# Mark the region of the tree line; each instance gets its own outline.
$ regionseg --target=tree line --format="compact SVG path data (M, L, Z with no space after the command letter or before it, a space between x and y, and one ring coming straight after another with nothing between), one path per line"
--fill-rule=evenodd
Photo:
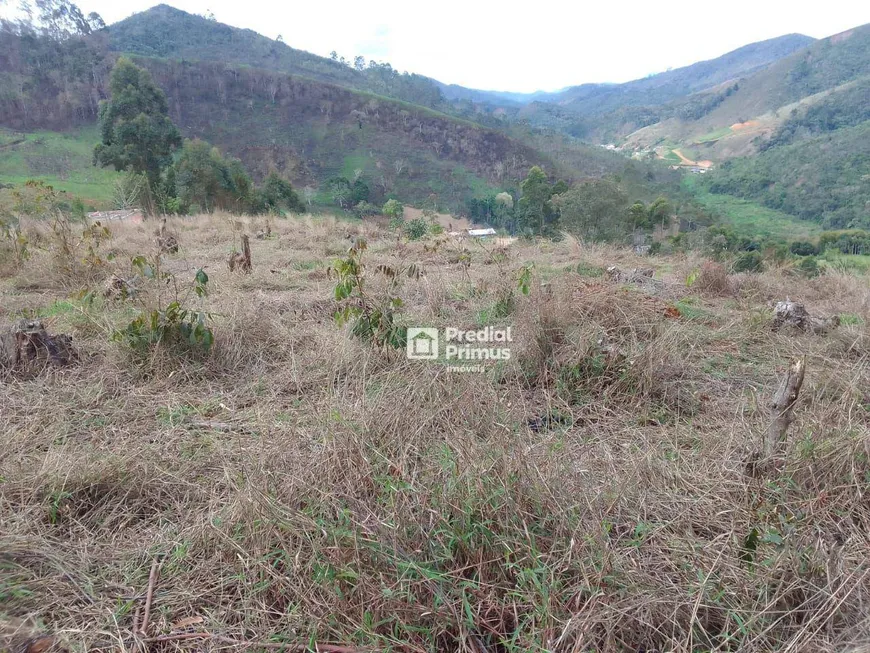
M138 199L147 213L184 214L194 211L212 212L218 210L252 214L287 211L303 212L304 205L288 181L272 171L261 186L256 186L240 160L223 156L217 148L200 139L182 140L178 129L169 117L166 96L147 71L121 56L112 71L109 86L111 97L100 104L99 119L101 142L94 148L94 163L137 176L142 180Z
M563 230L590 240L618 240L633 232L651 230L656 224L666 228L672 219L673 208L669 200L662 196L648 204L640 200L631 201L629 195L616 180L605 178L584 179L571 185L565 180L551 181L541 167L534 166L515 192L502 191L485 197L470 200L467 205L469 217L516 234L534 236L554 236Z

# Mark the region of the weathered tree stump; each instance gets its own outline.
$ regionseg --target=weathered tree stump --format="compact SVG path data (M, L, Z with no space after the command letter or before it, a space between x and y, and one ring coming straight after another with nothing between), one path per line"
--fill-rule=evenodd
M789 368L785 376L781 379L779 387L772 399L770 406L770 414L771 422L764 439L764 456L768 459L780 453L786 438L788 429L794 418L793 413L794 405L801 389L805 373L805 357L795 360Z
M23 319L11 326L0 329L0 369L15 371L22 370L29 370L46 365L65 366L77 359L77 354L72 345L72 338L66 334L52 335L47 332L40 321Z
M826 333L840 325L840 316L824 317L816 317L809 315L804 305L788 300L777 302L774 308L774 316L772 328L776 330L787 327L819 335Z
M246 273L250 273L252 269L252 263L250 246L249 242L249 238L247 234L241 235L242 247L242 252L234 252L229 256L228 264L230 271L240 271Z
M166 218L164 217L157 233L156 242L161 253L177 253L179 248L178 241L176 237L168 233L166 227Z
M616 266L609 266L606 270L609 277L614 281L628 283L644 283L654 281L655 270L652 268L635 268L631 271L623 270Z

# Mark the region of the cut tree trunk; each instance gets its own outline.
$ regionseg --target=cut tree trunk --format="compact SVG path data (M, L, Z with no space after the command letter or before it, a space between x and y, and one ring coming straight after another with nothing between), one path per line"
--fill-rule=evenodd
M66 334L52 335L47 332L40 321L23 319L9 327L0 329L0 369L16 371L29 370L49 364L59 366L67 365L78 357L72 345L72 338Z
M810 315L804 305L788 300L777 302L774 308L773 330L778 330L784 326L819 335L824 334L840 325L840 316L822 317L817 317Z
M250 273L252 269L252 263L250 246L249 241L249 237L246 233L241 236L242 244L242 252L233 252L230 256L228 262L229 269L232 271L238 270L246 273Z
M770 415L771 421L764 442L764 454L767 459L779 454L786 439L788 429L794 418L793 413L794 405L801 389L805 373L805 358L800 358L793 362L780 382L779 388L772 398Z

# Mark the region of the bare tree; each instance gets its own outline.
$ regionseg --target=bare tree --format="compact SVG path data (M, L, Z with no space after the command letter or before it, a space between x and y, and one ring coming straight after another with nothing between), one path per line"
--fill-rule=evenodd
M404 159L400 158L395 160L394 165L395 170L397 176L400 175L404 168L405 168L406 162Z
M280 87L280 79L275 76L273 76L268 79L267 85L267 89L269 93L272 104L276 103L275 102L275 98Z
M312 201L317 191L311 186L308 185L302 188L302 193L310 209Z

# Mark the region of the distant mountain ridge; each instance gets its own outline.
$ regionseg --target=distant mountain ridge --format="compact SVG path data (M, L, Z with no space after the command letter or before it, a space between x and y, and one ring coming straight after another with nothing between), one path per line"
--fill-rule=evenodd
M660 104L691 93L707 89L734 78L750 74L814 42L812 37L799 34L789 34L741 47L713 59L623 83L586 83L569 87L557 92L538 92L526 94L475 90L455 85L441 85L446 98L453 100L473 99L478 101L496 103L507 100L519 104L527 104L531 102L545 102L567 106L581 113L597 113L627 105Z

